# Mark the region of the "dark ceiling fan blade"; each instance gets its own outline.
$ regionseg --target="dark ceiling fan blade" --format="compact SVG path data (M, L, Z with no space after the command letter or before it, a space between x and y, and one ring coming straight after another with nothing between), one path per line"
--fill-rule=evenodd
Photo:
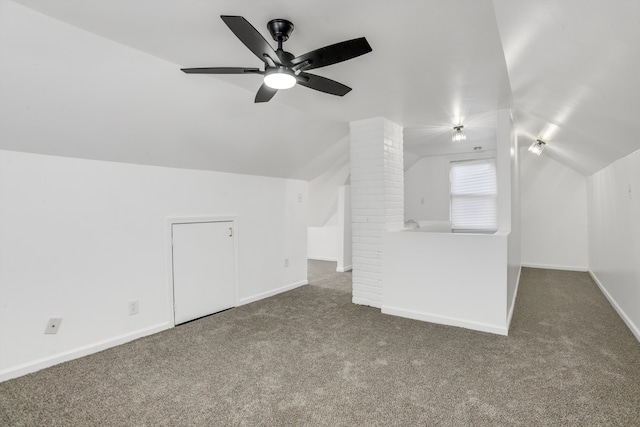
M301 85L316 90L330 94L339 96L343 96L352 90L351 88L333 80L316 75L302 72L297 77L297 82Z
M228 67L207 67L203 68L186 68L180 69L185 73L208 74L261 74L263 73L260 69L256 68L229 67Z
M270 88L270 87L263 83L259 89L256 95L255 99L255 103L269 102L268 101L277 93L277 89Z
M304 70L309 70L327 66L354 58L372 51L372 49L364 36L360 38L354 39L331 45L315 50L299 56L291 60L291 63L294 67L299 64L304 64L307 60L309 63L301 68Z
M231 30L257 57L266 62L264 58L266 54L275 63L279 65L281 64L274 49L254 27L244 18L240 16L233 16L221 15L221 18Z

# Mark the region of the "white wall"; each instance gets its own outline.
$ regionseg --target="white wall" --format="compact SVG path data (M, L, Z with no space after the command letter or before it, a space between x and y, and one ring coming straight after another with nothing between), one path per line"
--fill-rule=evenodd
M640 150L616 162L588 178L588 219L589 265L590 272L605 294L632 331L640 341Z
M318 227L309 226L307 229L307 255L308 259L337 262L338 252L338 223L337 214L334 215L325 225Z
M521 150L521 196L522 244L522 263L526 266L541 268L563 269L579 271L588 271L587 206L587 178L544 154L537 156L529 153L524 146Z
M126 164L0 151L0 380L85 354L172 326L171 280L168 273L169 243L167 236L167 217L235 215L237 222L239 304L245 303L306 283L307 182L303 181L223 173ZM45 324L51 316L64 319L57 335L44 335ZM139 299L140 315L128 316L127 301ZM284 268L284 258L290 258L290 267Z
M442 156L420 157L405 173L405 185L404 189L405 197L405 220L450 220L449 160Z
M349 162L347 156L331 168L309 182L308 253L309 259L329 261L338 261L338 247L339 243L338 236L339 215L338 206L338 188L344 185L349 177Z
M336 195L337 205L335 214L321 227L308 226L307 253L308 259L337 262L336 271L341 272L351 270L352 266L352 248L350 186L340 186L336 188Z
M383 299L382 312L409 318L505 335L508 331L507 320L507 233L487 234L438 233L414 231L384 233L383 284Z
M309 182L309 214L308 225L312 227L321 227L327 224L331 220L335 220L335 216L337 211L337 188L346 184L349 178L350 166L348 159L344 159L343 161Z
M510 109L502 109L497 112L497 173L498 195L498 227L501 232L507 234L506 281L506 324L508 329L512 318L519 283L521 268L521 238L519 157L518 142L514 127L512 115Z
M483 158L493 158L497 155L495 150L488 150L484 152L424 157L413 164L404 174L404 185L405 221L411 219L415 221L423 220L450 221L450 189L449 176L450 162Z

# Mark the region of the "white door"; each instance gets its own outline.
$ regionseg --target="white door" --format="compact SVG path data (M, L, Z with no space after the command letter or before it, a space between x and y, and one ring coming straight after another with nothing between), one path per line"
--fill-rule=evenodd
M211 222L172 224L172 236L174 307L176 325L230 308L235 306L234 267L233 221Z

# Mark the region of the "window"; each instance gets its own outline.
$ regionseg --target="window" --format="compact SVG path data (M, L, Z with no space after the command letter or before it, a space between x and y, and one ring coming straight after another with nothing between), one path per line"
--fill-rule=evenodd
M450 171L451 219L453 231L478 232L497 231L497 188L495 159L476 160L451 162Z

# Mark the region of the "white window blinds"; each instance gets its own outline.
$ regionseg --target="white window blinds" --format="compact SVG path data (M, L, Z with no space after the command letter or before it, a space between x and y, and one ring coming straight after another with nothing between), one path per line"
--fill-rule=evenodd
M453 231L497 231L497 188L495 159L483 159L479 160L451 162L450 171L451 217Z

